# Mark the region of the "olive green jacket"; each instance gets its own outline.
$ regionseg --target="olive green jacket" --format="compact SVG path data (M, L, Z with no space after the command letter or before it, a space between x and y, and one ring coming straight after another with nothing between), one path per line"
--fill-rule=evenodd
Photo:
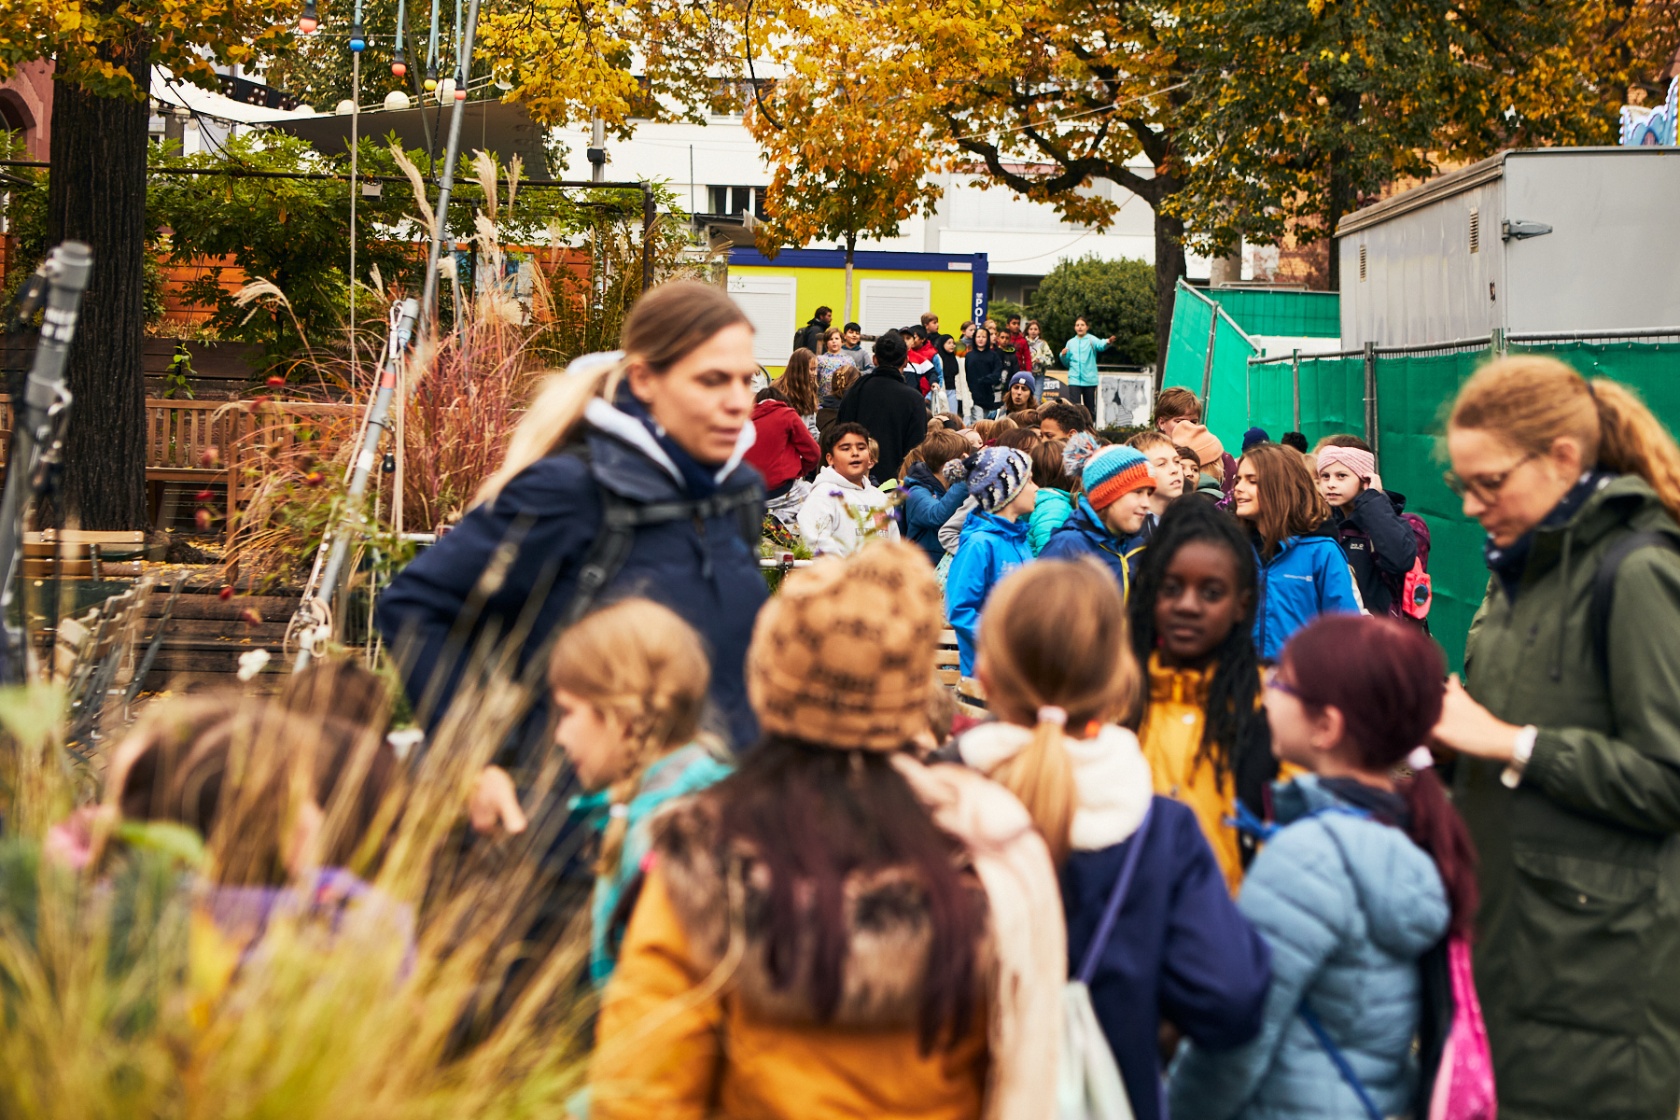
M1617 477L1592 496L1565 526L1539 530L1514 605L1494 580L1467 640L1467 688L1497 718L1540 728L1533 755L1515 791L1500 783L1501 765L1462 759L1456 777L1458 801L1480 851L1482 898L1475 966L1496 1068L1501 1120L1674 1119L1680 1104L1680 639L1680 554L1654 547L1634 551L1620 567L1609 625L1609 679L1594 665L1589 607L1596 575L1607 549L1633 531L1680 532L1647 483L1635 477Z

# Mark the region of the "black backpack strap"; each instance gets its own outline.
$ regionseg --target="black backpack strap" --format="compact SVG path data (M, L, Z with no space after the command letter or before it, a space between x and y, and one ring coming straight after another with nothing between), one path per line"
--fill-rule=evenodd
M1601 677L1608 677L1609 633L1611 615L1615 594L1615 584L1621 566L1632 553L1647 547L1658 547L1680 553L1680 543L1668 534L1654 531L1634 532L1616 542L1606 553L1596 572L1590 601L1589 614L1594 661Z

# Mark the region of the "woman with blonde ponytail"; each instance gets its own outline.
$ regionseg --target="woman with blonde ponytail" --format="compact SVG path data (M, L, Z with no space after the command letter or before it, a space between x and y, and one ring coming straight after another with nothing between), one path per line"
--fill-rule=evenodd
M994 591L980 625L977 674L997 720L968 731L957 743L961 760L1016 793L1043 834L1059 866L1071 973L1087 972L1091 1000L1122 1075L1137 1120L1164 1120L1159 1039L1162 1020L1206 1048L1223 1049L1247 1042L1259 1032L1270 973L1268 949L1235 908L1217 862L1190 808L1154 794L1151 775L1135 734L1115 723L1134 707L1140 678L1117 585L1104 566L1085 558L1077 561L1041 560L1010 574ZM1097 933L1111 904L1118 910L1104 941ZM1121 899L1113 898L1128 863L1135 865Z
M1491 362L1463 386L1450 416L1447 443L1454 470L1448 479L1487 534L1486 555L1492 578L1466 647L1466 680L1450 682L1435 741L1459 754L1456 798L1481 856L1476 974L1495 1065L1501 1115L1509 1120L1561 1116L1672 1117L1680 1094L1680 525L1680 448L1632 391L1612 381L1590 380L1550 357L1522 356Z
M756 739L756 724L744 692L743 663L754 619L767 593L756 562L763 503L762 478L742 461L753 440L753 328L733 301L716 287L685 280L661 285L640 298L624 322L620 353L585 356L548 379L513 435L503 465L480 487L476 503L457 526L402 571L378 600L377 623L398 657L417 716L429 728L439 722L465 672L498 659L498 642L514 641L508 660L530 679L541 675L543 650L591 605L639 593L666 605L700 634L712 657L710 701L735 748ZM540 747L547 710L546 691L536 688L536 709L521 735L522 754ZM504 825L518 817L506 776L491 775Z
M651 817L664 804L717 782L731 771L717 749L696 739L709 681L709 667L698 635L671 610L645 599L633 598L596 611L571 628L550 659L548 682L556 715L555 742L566 754L587 794L573 807L590 813L602 830L592 907L591 978L601 987L611 976L630 907L626 902L652 844Z

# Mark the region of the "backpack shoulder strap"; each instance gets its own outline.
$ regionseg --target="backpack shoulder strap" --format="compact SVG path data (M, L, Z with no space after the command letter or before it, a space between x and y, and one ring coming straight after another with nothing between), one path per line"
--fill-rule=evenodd
M1601 676L1608 677L1609 629L1615 594L1615 584L1621 566L1632 553L1647 547L1659 547L1680 553L1680 543L1668 534L1654 531L1634 532L1616 542L1606 553L1596 572L1591 595L1589 614L1594 661Z
M1134 833L1117 879L1092 940L1076 976L1079 982L1088 986L1098 964L1101 954L1109 939L1138 864L1152 817L1152 804Z

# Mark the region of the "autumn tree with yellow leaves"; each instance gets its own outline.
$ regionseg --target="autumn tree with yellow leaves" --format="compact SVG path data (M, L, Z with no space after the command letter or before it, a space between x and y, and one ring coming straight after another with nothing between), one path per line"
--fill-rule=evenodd
M93 265L66 374L74 402L65 446L60 515L92 530L130 530L146 527L143 345L146 192L150 67L164 66L178 79L214 89L213 63L245 63L282 46L298 7L293 0L0 0L0 76L22 61L45 58L55 62L48 207L48 243L75 238L92 246Z
M855 243L862 234L884 239L897 236L903 222L918 213L931 213L941 191L932 179L934 148L921 121L901 113L894 89L881 83L881 71L869 66L869 54L881 46L866 37L872 29L843 12L830 11L821 17L807 13L795 27L810 49L787 58L785 75L757 94L748 116L749 127L775 171L766 196L767 219L755 235L759 249L772 258L781 246L803 246L815 241L839 240L845 251L844 323L853 319Z

